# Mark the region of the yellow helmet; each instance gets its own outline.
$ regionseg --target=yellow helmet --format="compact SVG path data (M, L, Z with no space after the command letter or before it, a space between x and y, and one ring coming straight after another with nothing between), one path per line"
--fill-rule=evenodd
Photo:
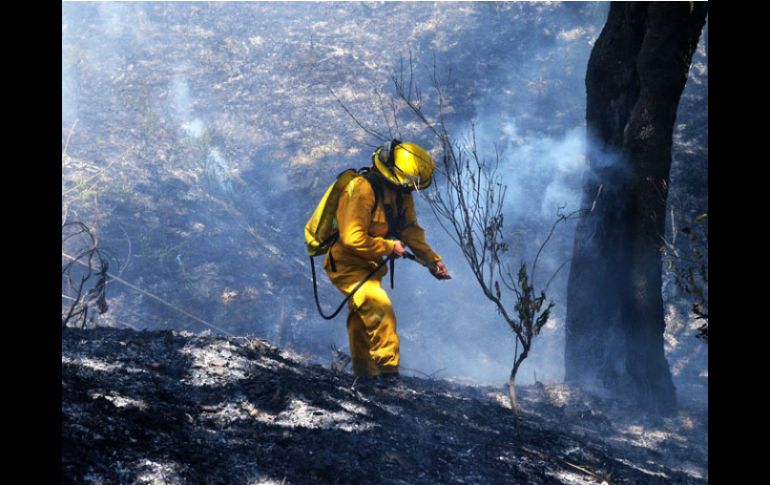
M414 188L421 190L428 187L432 181L432 174L435 167L435 163L427 151L418 145L410 142L402 142L394 139L376 150L373 156L373 162L376 169L391 186L400 190L410 190Z

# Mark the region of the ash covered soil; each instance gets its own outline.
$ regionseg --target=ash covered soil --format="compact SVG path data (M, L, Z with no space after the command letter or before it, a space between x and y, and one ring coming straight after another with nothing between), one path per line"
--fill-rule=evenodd
M224 337L168 331L142 332L101 328L87 330L65 329L62 342L62 483L164 483L168 484L335 483L707 483L707 408L689 403L672 418L640 417L622 402L594 396L563 385L538 385L517 387L522 418L516 428L505 389L405 376L398 388L365 392L354 389L352 374L331 370L258 339Z

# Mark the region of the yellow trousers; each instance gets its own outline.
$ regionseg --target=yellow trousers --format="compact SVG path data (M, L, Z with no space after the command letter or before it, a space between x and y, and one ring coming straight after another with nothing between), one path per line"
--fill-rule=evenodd
M388 270L384 267L380 271L362 285L348 302L349 313L347 320L347 326L353 371L356 376L375 375L398 372L399 360L399 340L396 330L396 319L390 299L381 285L381 281ZM346 267L337 263L338 272L328 272L332 283L346 295L360 282L366 277L369 271L360 268Z

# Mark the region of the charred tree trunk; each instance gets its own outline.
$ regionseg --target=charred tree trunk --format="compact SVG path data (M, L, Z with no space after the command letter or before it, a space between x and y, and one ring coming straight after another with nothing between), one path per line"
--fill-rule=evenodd
M584 203L595 208L577 227L573 259L570 267L566 329L566 381L583 385L598 385L619 394L632 396L646 409L659 412L672 412L676 406L675 390L664 352L663 332L665 327L661 289L662 275L660 247L664 229L673 129L678 103L686 82L690 65L707 13L707 2L632 2L612 4L606 24L592 51L586 75L587 101L588 156L591 169L584 184Z

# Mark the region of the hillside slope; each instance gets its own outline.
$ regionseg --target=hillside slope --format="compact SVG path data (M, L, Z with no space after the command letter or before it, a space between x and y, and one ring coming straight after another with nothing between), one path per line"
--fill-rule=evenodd
M463 385L446 381L406 377L398 389L364 393L350 389L354 378L348 373L326 369L260 340L171 332L140 332L110 329L65 330L62 342L62 483L205 483L216 484L273 483L696 483L707 483L707 418L705 410L683 409L675 419L632 418L623 404L594 397L564 386L527 386L519 389L522 423L516 431L503 389Z

